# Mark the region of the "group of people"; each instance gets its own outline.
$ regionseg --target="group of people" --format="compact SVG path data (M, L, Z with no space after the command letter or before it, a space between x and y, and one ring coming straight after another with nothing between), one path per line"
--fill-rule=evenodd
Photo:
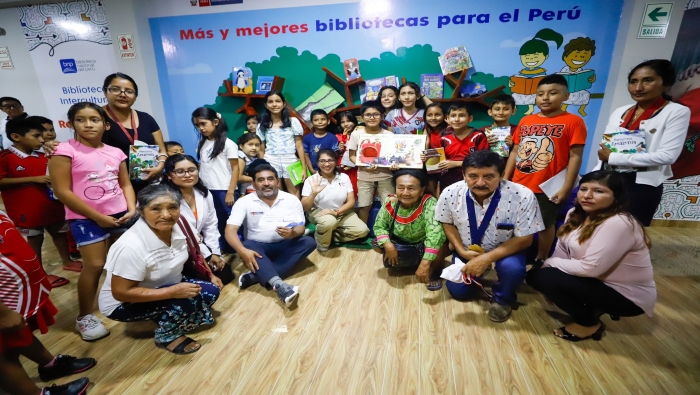
M494 323L509 320L519 286L525 281L573 318L553 334L567 340L601 339L606 329L599 316L621 317L652 314L656 295L646 230L659 203L663 181L671 176L670 167L680 152L690 117L689 109L669 101L664 93L674 82L674 70L667 60L651 60L638 65L629 73L628 88L634 103L612 113L606 132L641 131L646 137L646 150L636 153L613 152L601 143L598 168L582 177L575 190L587 133L582 119L561 109L569 95L566 80L557 75L546 76L537 87L536 104L540 111L523 118L517 126L508 123L517 108L509 95L496 96L488 112L495 122L481 131L470 127L472 109L459 102L446 109L424 97L415 83L382 88L378 100L364 103L359 111L363 126L352 113L339 114L340 133L329 135L330 119L322 109L311 113L312 132L305 136L300 122L289 114L283 94L274 90L266 94L263 114L247 119L247 131L234 143L220 114L203 106L192 113L192 122L201 137L195 157L186 154L177 142L165 142L156 121L149 114L131 109L139 93L135 80L119 72L106 77L103 90L109 104L75 103L67 114L75 138L61 142L44 139L49 126L25 116L15 117L17 99L0 97L0 107L9 115L3 124L10 146L0 154L0 188L8 215L0 212L0 253L8 259L0 260L0 386L14 394L83 394L89 382L85 377L65 385L38 389L18 362L21 354L37 363L42 381L83 372L95 365L95 359L51 354L32 333L37 328L44 334L57 312L47 295L52 286L41 266L41 249L26 243L20 235L49 233L55 241L69 228L82 255L76 328L84 341L96 341L110 334L94 313L96 297L101 314L114 321L154 321L156 346L177 354L195 353L202 345L185 334L215 321L211 310L225 284L234 280L229 254L235 252L248 270L237 277L241 290L258 284L274 292L288 309L297 305L300 289L286 280L300 261L317 249L322 255L337 243L368 239L389 270L406 271L435 291L445 285L453 298L466 301L482 291L492 299L487 315ZM441 173L429 176L425 170L356 165L360 133L427 133L426 148L444 148L447 159L440 163ZM143 170L140 178L131 180L126 161L130 147L137 141L160 147L156 167ZM508 158L494 151L500 140L489 135L490 129L510 127ZM294 183L288 167L301 161L303 186ZM559 230L554 227L561 210L573 198L573 204ZM498 280L489 288L481 280L493 266ZM530 262L525 253L537 235L537 254ZM382 203L375 219L369 220L376 194ZM9 191L25 199L4 199ZM97 290L103 270L107 274L101 289ZM306 224L315 224L312 238ZM558 182L555 189L542 184Z

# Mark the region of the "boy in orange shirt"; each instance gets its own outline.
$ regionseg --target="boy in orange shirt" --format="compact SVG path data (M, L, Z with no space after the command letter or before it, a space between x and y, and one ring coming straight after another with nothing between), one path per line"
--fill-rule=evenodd
M538 233L538 250L535 266L541 265L548 256L555 238L555 222L562 203L567 201L574 186L582 163L582 157L587 135L586 127L582 118L561 109L561 104L569 98L567 81L560 75L554 74L545 77L539 82L536 95L536 104L541 112L523 117L513 138L514 143L505 171L505 179L524 185L535 193L546 229ZM557 192L548 197L539 186L561 172L565 172L565 180Z

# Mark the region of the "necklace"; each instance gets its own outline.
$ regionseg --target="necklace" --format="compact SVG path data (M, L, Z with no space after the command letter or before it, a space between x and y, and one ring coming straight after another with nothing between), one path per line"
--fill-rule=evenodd
M192 203L194 196L194 194L192 194L188 199L184 194L183 192L183 197L185 197L185 199L189 206L192 207Z

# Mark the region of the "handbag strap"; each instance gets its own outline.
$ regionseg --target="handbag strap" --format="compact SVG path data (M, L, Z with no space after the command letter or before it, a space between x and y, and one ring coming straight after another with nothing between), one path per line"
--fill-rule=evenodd
M178 224L184 235L185 235L188 248L188 252L191 257L197 257L199 254L201 257L201 252L199 249L199 245L193 231L190 226L187 220L181 216L178 220ZM206 269L207 269L211 275L212 273L208 265L205 264Z

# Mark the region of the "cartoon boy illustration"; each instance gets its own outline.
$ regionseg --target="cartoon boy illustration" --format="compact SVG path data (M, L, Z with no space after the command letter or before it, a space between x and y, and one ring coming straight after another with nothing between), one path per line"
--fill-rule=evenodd
M590 98L590 92L585 89L575 89L578 87L584 86L590 88L590 84L596 81L596 76L594 70L583 70L584 66L589 63L596 50L595 41L587 37L578 37L565 45L562 58L566 65L562 69L560 74L570 75L566 78L570 88L570 96L568 100L564 101L561 108L565 111L569 105L575 105L580 106L578 112L582 116L587 116L585 109L589 102ZM581 75L577 78L575 78L577 74Z
M534 173L547 167L547 165L554 159L553 143L550 137L542 136L544 137L527 137L522 139L516 157L516 166L522 173Z

